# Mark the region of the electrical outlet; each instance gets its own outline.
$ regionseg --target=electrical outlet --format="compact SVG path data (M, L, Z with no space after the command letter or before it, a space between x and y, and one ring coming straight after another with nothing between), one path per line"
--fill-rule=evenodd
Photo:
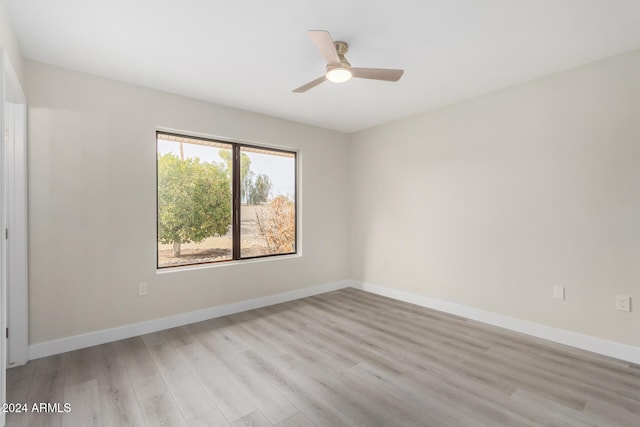
M146 296L148 291L147 284L146 282L140 282L138 286L138 292L139 296Z
M620 311L630 312L631 310L631 297L626 295L617 295L616 298L616 309Z
M565 288L562 286L554 286L553 289L553 299L564 300L565 298Z

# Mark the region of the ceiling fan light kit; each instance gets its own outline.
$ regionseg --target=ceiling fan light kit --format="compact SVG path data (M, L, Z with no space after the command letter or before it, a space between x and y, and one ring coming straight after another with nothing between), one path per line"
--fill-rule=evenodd
M335 83L340 83L348 81L353 77L358 78L388 81L394 82L399 80L405 70L396 69L358 68L352 68L350 62L344 57L349 47L347 43L342 41L333 41L330 34L326 31L310 30L309 35L316 46L327 62L325 75L293 90L294 93L302 93L328 80Z
M335 67L329 69L325 75L328 80L335 83L340 83L345 82L351 79L352 75L351 70L347 68L339 67Z

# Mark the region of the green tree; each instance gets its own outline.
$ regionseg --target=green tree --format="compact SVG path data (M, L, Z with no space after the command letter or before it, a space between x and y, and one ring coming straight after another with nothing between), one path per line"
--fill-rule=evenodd
M248 194L248 203L254 205L267 203L269 195L271 191L272 185L270 178L265 174L258 174L255 179L250 188Z
M192 242L199 242L209 237L226 234L231 223L231 190L228 178L222 166L214 163L201 162L197 159L189 158L182 160L172 154L166 154L158 157L158 227L159 241L164 244L173 244L174 256L180 257L180 244Z

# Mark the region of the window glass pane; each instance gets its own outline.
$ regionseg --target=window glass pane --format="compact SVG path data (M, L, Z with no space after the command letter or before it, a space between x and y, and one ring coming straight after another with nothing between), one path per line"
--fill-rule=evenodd
M295 153L242 146L241 151L240 173L241 201L240 253L243 258L277 254L296 253L296 194L296 164Z
M158 211L158 268L218 261L232 259L232 145L218 142L159 133L157 137Z

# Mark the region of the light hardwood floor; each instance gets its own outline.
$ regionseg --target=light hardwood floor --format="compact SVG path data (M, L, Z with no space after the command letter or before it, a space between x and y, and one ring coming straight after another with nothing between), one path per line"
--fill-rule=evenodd
M38 360L8 371L8 399L13 402L55 402L71 404L71 413L8 414L8 426L244 426L559 426L640 426L640 366L536 339L483 324L352 289L347 289Z

